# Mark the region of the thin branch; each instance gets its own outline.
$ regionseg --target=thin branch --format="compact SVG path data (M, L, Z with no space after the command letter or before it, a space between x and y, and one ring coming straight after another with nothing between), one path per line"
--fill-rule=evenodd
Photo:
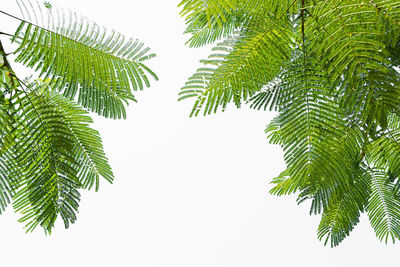
M0 13L4 14L8 16L21 21L25 21L26 23L26 21L20 18L8 13L4 11L0 10Z
M12 37L14 37L14 35L8 33L2 32L0 32L0 35L4 35Z

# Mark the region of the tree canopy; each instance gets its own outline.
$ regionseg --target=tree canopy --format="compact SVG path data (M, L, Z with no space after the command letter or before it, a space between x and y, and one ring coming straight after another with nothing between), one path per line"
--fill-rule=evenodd
M15 210L22 215L20 221L25 223L27 231L31 231L40 225L46 233L50 233L58 216L62 218L66 227L75 222L80 200L80 190L93 188L98 191L100 178L112 183L114 178L113 173L103 150L99 133L90 127L91 119L89 111L108 118L118 119L126 117L125 105L135 100L133 92L150 86L150 77L157 80L157 76L145 65L145 61L155 56L137 39L127 38L122 34L115 31L109 31L84 17L72 12L55 8L48 2L42 3L25 0L16 0L22 15L10 14L0 9L0 15L7 16L20 23L14 34L6 32L12 30L3 25L0 34L15 45L16 50L7 53L0 40L0 215L11 201ZM13 63L20 63L38 73L37 79L22 78L11 68Z
M238 107L245 103L256 109L267 109L277 111L278 115L265 127L270 141L283 147L287 168L271 182L274 186L270 192L275 195L298 194L298 204L310 199L311 203L310 214L321 214L321 221L317 231L319 239L335 247L347 236L359 221L360 214L366 212L378 238L386 242L400 238L400 70L400 1L392 0L325 0L183 0L180 5L187 24L186 33L191 36L187 42L190 47L198 47L216 43L209 57L201 61L202 65L188 80L179 93L181 100L189 98L195 100L190 116L205 115L226 109L231 102Z

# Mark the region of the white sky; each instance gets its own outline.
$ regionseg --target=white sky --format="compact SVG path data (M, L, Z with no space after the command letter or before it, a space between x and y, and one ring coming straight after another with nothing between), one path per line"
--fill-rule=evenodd
M41 229L27 235L10 207L0 218L0 265L6 267L30 266L35 267L108 266L169 267L238 267L334 266L393 267L398 266L398 245L385 245L377 240L366 216L347 239L337 248L324 247L315 235L320 217L308 215L309 202L298 207L294 197L273 197L268 194L270 180L285 169L281 148L267 144L264 128L274 115L270 112L231 108L226 112L206 117L188 118L192 101L177 102L177 93L186 80L200 65L198 60L207 56L210 49L190 49L184 45L187 36L183 36L184 20L179 16L178 1L155 0L139 1L116 0L108 1L58 0L51 3L82 13L98 23L144 41L158 56L152 60L152 69L159 75L160 81L152 83L152 87L136 95L139 102L128 107L128 120L115 121L97 118L94 127L101 132L105 149L115 174L115 183L111 186L103 183L99 192L83 192L80 211L77 222L65 231L60 219L52 236L45 237ZM1 8L14 6L14 1L8 0ZM4 22L0 30L5 30Z

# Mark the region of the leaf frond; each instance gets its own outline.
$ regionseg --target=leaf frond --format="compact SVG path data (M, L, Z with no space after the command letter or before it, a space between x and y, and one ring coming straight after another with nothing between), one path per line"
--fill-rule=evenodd
M21 222L25 222L27 231L31 231L39 225L43 227L46 233L50 233L56 219L59 214L63 220L66 228L76 221L76 215L78 211L80 196L79 189L92 187L95 183L97 190L100 176L112 183L113 175L103 151L100 138L97 131L92 129L87 125L93 121L79 105L52 91L46 83L34 82L27 87L26 94L21 96L18 101L20 115L22 119L19 121L14 150L18 152L16 159L23 166L19 180L21 184L14 197L13 204L15 210L22 214Z
M146 86L150 86L149 76L158 77L143 63L156 55L148 53L150 49L136 39L128 39L122 34L115 31L107 32L105 28L91 22L86 18L71 12L65 12L54 7L44 8L38 3L33 3L27 0L17 0L20 5L24 17L12 40L19 42L16 61L21 63L40 72L40 76L43 80L50 79L53 87L72 99L77 96L77 101L83 106L105 117L126 118L125 106L128 102L134 100L133 91L142 89Z

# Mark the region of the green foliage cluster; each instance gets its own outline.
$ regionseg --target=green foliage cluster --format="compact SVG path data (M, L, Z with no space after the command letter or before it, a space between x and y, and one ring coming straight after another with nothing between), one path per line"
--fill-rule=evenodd
M41 4L24 0L17 0L23 19L0 10L0 14L8 16L21 22L14 35L1 31L1 35L13 37L9 40L17 45L17 50L7 55L0 41L0 215L11 201L15 210L22 215L20 221L25 223L28 232L41 225L46 233L50 233L58 216L62 218L66 227L75 222L80 200L80 190L94 188L97 192L101 177L112 184L114 176L104 152L99 133L90 127L92 120L87 111L91 111L105 117L117 119L126 117L125 107L129 101L134 101L133 91L141 90L146 86L150 86L149 77L158 78L143 62L155 56L142 43L114 31L110 33L103 28L72 12L67 13L47 3ZM40 79L20 79L12 69L9 60L15 54L14 62L21 63L37 72Z
M283 148L287 169L272 181L274 186L270 193L277 195L298 193L298 202L311 201L310 213L322 215L317 237L335 247L345 238L359 221L360 214L366 212L378 238L384 241L400 239L400 68L400 0L247 0L183 0L181 14L186 18L189 47L198 47L217 42L208 58L202 61L203 65L188 80L180 92L180 99L193 98L194 104L191 115L206 114L226 109L227 105L232 102L238 107L245 103L256 109L268 109L277 111L279 115L268 124L266 131L272 144L279 144Z

